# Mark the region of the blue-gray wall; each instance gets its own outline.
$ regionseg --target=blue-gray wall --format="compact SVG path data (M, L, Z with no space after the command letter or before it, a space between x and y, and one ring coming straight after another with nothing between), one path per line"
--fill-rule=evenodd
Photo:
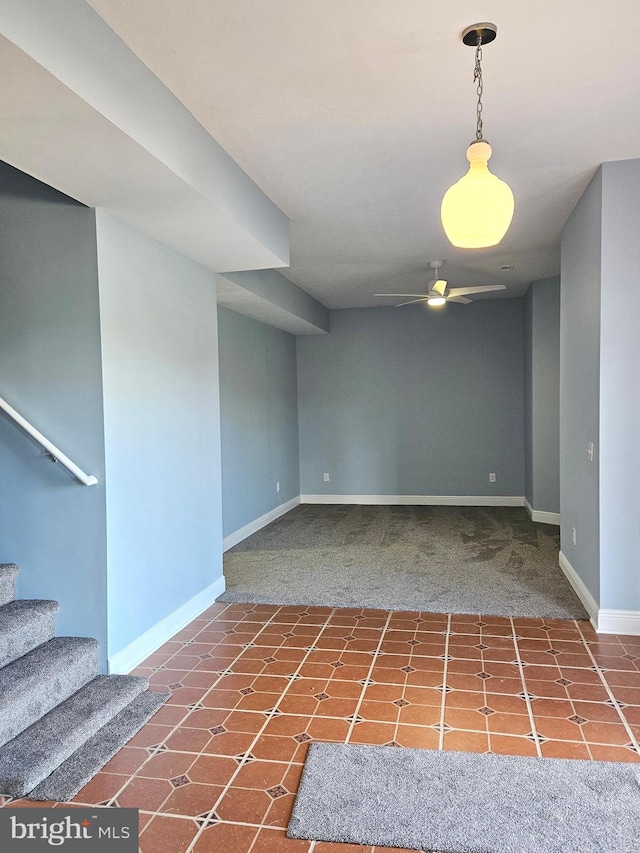
M85 471L98 477L100 484L89 488L80 484L60 465L51 464L37 444L0 412L0 562L17 562L21 568L17 590L19 598L55 598L62 604L57 620L58 634L92 636L100 640L103 666L105 662L107 630L105 490L100 334L94 212L6 164L0 164L0 394Z
M405 495L470 495L523 496L524 485L523 299L476 302L465 306L450 304L438 312L419 306L338 310L331 313L331 331L328 335L297 338L301 489L302 494ZM489 472L496 472L497 483L489 483ZM324 472L330 473L330 483L323 482Z
M525 297L524 349L525 353L525 495L532 508L537 511L556 513L560 512L559 457L559 383L560 361L560 279L556 277L533 282Z
M600 407L600 312L602 212L602 170L599 169L569 218L562 233L561 250L560 463L560 477L561 549L596 601L600 602L599 533L599 475L598 466ZM589 441L594 443L596 462L590 463L586 452ZM572 538L573 527L576 531L576 546Z
M602 247L600 379L600 548L601 608L640 611L640 338L639 329L640 307L640 241L637 236L640 220L640 159L602 164Z
M215 274L105 214L97 212L97 236L101 318L107 487L109 655L116 653L222 576L222 536L221 529L220 459Z
M523 332L524 336L523 343L524 375L524 445L525 457L524 462L525 484L524 495L530 505L534 507L533 485L534 481L533 470L533 414L532 410L533 398L533 296L531 286L524 297Z
M220 307L218 314L220 366L220 389L224 536L227 536L299 494L297 386L296 381L296 340L292 335ZM281 492L276 491L276 482L281 483Z

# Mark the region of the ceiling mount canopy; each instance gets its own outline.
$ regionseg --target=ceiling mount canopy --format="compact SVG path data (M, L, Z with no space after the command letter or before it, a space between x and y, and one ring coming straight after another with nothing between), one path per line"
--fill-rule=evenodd
M477 85L476 138L468 147L466 155L470 165L467 174L448 189L442 201L441 218L446 235L454 246L461 248L482 248L496 245L502 240L512 220L514 208L513 194L509 186L488 170L488 162L493 150L483 136L482 103L483 86L482 69L482 47L495 39L497 35L497 26L486 22L469 26L462 33L463 44L475 47L474 81Z

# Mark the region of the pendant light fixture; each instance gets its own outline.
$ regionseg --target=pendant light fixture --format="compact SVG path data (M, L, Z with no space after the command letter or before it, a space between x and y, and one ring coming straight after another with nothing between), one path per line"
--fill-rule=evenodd
M476 138L468 147L466 155L470 165L467 174L448 189L442 201L441 218L446 235L454 246L462 248L479 248L497 245L503 238L512 220L514 208L514 196L509 186L489 171L488 164L493 149L483 137L482 106L483 83L481 62L482 58L482 46L493 41L497 34L497 27L491 23L479 23L466 28L462 35L463 44L475 47L474 81L477 85L477 121Z

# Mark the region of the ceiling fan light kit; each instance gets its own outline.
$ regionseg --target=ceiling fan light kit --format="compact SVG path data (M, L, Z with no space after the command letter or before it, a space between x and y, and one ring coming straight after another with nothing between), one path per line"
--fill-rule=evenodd
M464 44L476 47L475 57L474 80L477 84L478 99L476 113L477 122L476 139L469 145L466 154L470 170L447 191L442 201L441 218L444 230L451 244L459 248L482 248L497 245L507 232L514 213L514 198L510 186L489 171L488 164L493 149L483 137L482 106L483 83L481 66L482 46L495 40L498 28L492 23L479 23L466 28L461 36Z

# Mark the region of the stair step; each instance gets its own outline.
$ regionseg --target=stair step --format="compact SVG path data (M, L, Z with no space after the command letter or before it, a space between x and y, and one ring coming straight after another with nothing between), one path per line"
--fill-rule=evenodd
M156 692L143 692L121 711L53 772L29 793L29 798L37 801L46 800L65 802L74 797L86 784L142 727L164 703L171 694Z
M15 580L20 568L14 564L0 564L0 605L7 604L15 598Z
M98 676L13 739L0 748L0 794L16 797L23 796L33 789L65 761L101 728L148 687L147 678L125 675Z
M95 639L58 637L46 642L0 669L0 747L6 743L69 697L98 674L98 643Z
M53 638L55 631L55 615L59 608L58 602L41 600L14 600L0 607L0 667L4 666L14 660L21 657L39 645Z

